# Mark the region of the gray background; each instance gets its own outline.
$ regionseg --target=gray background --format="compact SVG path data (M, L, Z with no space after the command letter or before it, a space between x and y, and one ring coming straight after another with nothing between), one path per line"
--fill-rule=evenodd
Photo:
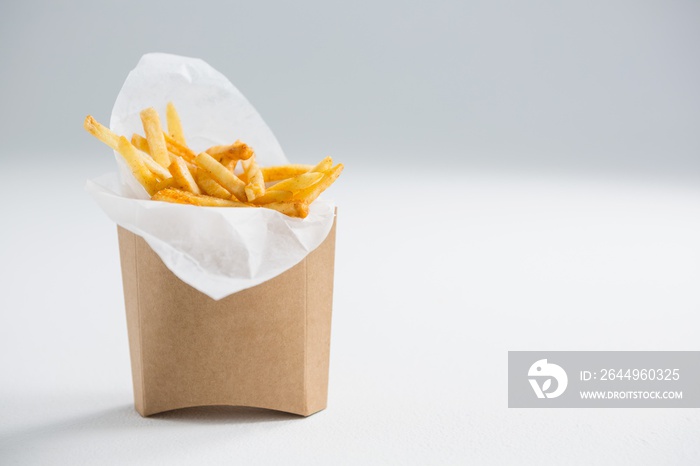
M369 162L438 164L450 169L480 167L629 172L699 173L700 79L700 3L693 1L412 1L296 2L159 1L10 1L0 3L0 153L2 157L30 150L49 158L58 150L85 157L102 147L82 132L81 121L88 112L107 123L112 103L126 75L144 52L159 51L203 58L230 78L260 111L293 161L312 162L329 153L351 166Z

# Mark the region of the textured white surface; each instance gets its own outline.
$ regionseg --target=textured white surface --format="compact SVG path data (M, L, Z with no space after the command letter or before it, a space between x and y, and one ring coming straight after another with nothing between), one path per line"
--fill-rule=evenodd
M348 165L333 192L339 207L329 409L306 419L280 413L237 408L204 408L167 413L143 420L132 408L130 372L115 228L81 190L84 179L101 172L78 168L49 199L33 191L4 204L4 226L0 231L0 464L436 464L698 464L700 460L700 414L697 409L561 410L516 410L507 408L506 364L508 350L697 350L700 302L700 188L649 181L525 175L400 173L389 182ZM17 166L2 172L2 198L21 191L27 169ZM412 224L418 214L426 219L421 227ZM409 202L401 199L409 191L418 195ZM49 169L37 183L48 183Z

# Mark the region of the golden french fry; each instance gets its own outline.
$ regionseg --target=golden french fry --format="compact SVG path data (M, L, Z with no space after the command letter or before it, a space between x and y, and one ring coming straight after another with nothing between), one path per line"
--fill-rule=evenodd
M274 202L280 202L288 200L293 197L293 193L289 191L267 191L263 196L257 197L251 202L257 205L268 204Z
M324 172L331 168L332 166L333 161L331 157L327 156L320 162L310 170L308 171L313 172Z
M156 177L144 164L138 154L138 151L125 137L121 136L118 141L118 151L122 156L130 168L137 181L145 188L149 195L153 195L156 191L156 186L158 182Z
M271 209L275 210L286 215L293 217L305 218L308 214L309 210L308 204L303 201L288 201L286 202L277 202L261 205L260 207Z
M114 133L109 129L99 123L89 114L84 121L84 128L91 134L114 150L118 150L118 146L119 136Z
M180 117L173 104L169 103L166 108L167 133L163 131L158 114L152 107L140 112L146 138L134 133L130 143L124 136L118 136L88 115L83 123L86 130L121 154L135 177L151 196L155 200L200 206L268 208L289 216L304 218L309 214L309 205L338 178L344 167L341 163L333 167L332 157L326 157L316 165L288 165L259 168L252 148L239 140L230 145L212 147L197 155L186 145ZM241 159L242 174L235 174L236 164ZM274 183L267 189L265 183Z
M199 206L222 207L255 207L243 203L231 200L227 200L201 194L195 194L180 189L168 188L157 192L152 196L152 200L164 201L174 203L194 205Z
M179 187L189 192L196 194L201 194L199 187L194 179L187 166L185 161L181 157L176 157L174 161L169 165L169 170Z
M131 143L138 149L150 155L150 149L147 142L146 138L136 133L134 133L131 139Z
M161 179L167 179L171 177L170 172L166 169L165 169L151 158L149 155L141 151L138 151L138 154L145 166Z
M318 182L323 178L324 174L322 173L308 172L279 182L269 187L268 190L273 191L281 190L284 191L290 191L294 192L302 190Z
M147 140L151 155L155 161L166 169L170 164L167 147L163 136L163 132L159 116L156 110L153 107L142 110L140 114L145 135Z
M167 127L169 135L175 140L183 145L186 145L184 134L180 118L178 113L173 103L168 101L166 108L166 115Z
M311 204L316 198L336 180L344 168L343 164L339 164L334 167L324 172L322 180L316 184L295 193L293 198L296 200L304 200L307 204Z
M150 150L148 147L147 140L140 135L134 134L131 140L132 145L138 150L138 154L144 164L155 174L162 180L171 178L170 172L154 161L150 154Z
M195 175L195 179L200 188L208 195L223 199L231 199L232 196L230 192L217 183L206 171L202 169L203 170L197 170Z
M191 150L188 146L179 142L167 133L163 133L168 151L182 158L189 163L193 163L196 156L195 152Z
M261 171L266 182L279 181L287 179L310 171L315 167L311 165L292 164L288 165L276 166L261 167Z
M244 160L248 159L253 156L254 152L251 147L239 140L230 145L226 145L212 146L205 151L220 162L221 162L225 159Z
M245 202L247 198L245 191L245 184L239 178L206 152L202 152L194 158L197 166L208 172L211 177L232 194L240 201Z
M167 134L163 132L163 139L165 139L165 146L168 150L168 157L171 164L174 157L182 157L191 171L194 169L194 160L195 154L190 148L180 143ZM139 149L148 154L152 155L150 147L148 145L148 140L139 134L134 133L131 137L131 143Z
M166 188L155 193L151 198L154 200L199 206L220 207L250 207L255 208L256 206L251 205L232 200L221 199L207 195L195 194L180 189L172 188ZM290 202L278 202L264 205L262 207L271 209L292 217L305 218L308 214L308 205L302 201L294 201Z
M155 191L157 192L164 189L171 188L176 188L178 187L176 182L174 178L172 176L170 177L162 180L157 183L155 187Z
M248 178L246 173L244 172L246 171L241 171L240 173L236 174L240 180L246 184L248 183Z
M134 133L131 140L132 144L140 150L145 153L150 155L150 150L148 146L146 138L135 133ZM168 151L169 160L172 165L176 158L179 158L185 162L188 168L193 175L196 171L196 165ZM168 174L167 170L164 171ZM150 164L148 168L151 168ZM158 166L157 164L154 165Z
M104 126L99 123L91 116L87 116L84 123L85 129L111 148L118 151L119 136ZM137 155L146 166L150 170L161 179L166 179L171 177L170 173L164 168L157 163L148 155L148 151L142 151L140 143L147 143L145 139L139 136L139 145L134 144L138 150Z
M238 160L234 159L228 159L221 163L233 173L234 173Z
M163 135L170 158L171 163L173 155L174 156L182 157L188 164L192 165L194 160L195 154L189 147L180 143L165 132ZM150 154L150 149L148 145L147 139L140 135L133 133L131 143L144 152Z
M258 165L256 162L255 155L254 155L249 158L241 161L242 167L246 176L247 182L245 190L248 202L252 201L256 198L265 194L265 183L262 174Z

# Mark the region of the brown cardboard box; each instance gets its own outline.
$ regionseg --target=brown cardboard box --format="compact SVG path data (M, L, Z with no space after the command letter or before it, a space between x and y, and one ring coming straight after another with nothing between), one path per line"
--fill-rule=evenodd
M232 405L268 408L307 416L326 408L328 378L335 243L335 222L329 234L320 246L294 267L269 281L215 301L181 281L170 271L142 238L120 227L118 230L136 410L143 416L179 408L207 405Z

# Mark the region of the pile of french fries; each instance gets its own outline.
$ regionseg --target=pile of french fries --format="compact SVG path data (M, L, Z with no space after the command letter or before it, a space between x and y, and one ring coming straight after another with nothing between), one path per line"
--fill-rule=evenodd
M343 169L343 164L333 165L332 157L327 157L315 166L309 165L291 165L260 167L257 163L253 149L239 140L230 145L214 146L198 154L187 146L178 112L171 101L166 108L167 132L163 130L157 110L150 108L144 109L140 114L145 136L133 134L130 140L113 132L88 115L83 125L87 131L120 154L124 159L136 179L154 200L201 206L220 207L259 207L272 209L292 217L306 218L310 204L337 179Z

